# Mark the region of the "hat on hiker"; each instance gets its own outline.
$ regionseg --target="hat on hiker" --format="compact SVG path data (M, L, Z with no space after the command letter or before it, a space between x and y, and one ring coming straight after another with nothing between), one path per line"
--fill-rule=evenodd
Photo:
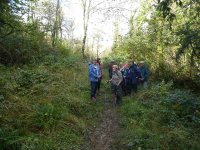
M141 61L138 63L143 64L144 64L144 61Z

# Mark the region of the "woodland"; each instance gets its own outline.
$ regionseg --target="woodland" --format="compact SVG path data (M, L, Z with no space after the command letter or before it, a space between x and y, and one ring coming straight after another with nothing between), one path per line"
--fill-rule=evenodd
M80 34L80 38L75 37L76 22L68 16L64 16L64 0L0 0L0 150L45 150L53 149L63 150L98 149L125 150L129 149L183 150L200 150L200 21L200 2L196 0L106 0L78 0L82 14L80 18L83 22L78 24L84 32ZM140 89L138 93L131 96L123 97L123 104L117 108L106 103L112 99L108 82L108 65L112 59L118 63L130 61L144 61L149 69L149 89ZM101 55L100 49L101 45L99 42L101 38L99 34L95 35L93 42L89 41L93 14L102 14L107 20L114 16L121 16L127 18L128 33L124 34L120 32L121 22L115 18L113 24L113 42L111 48L106 48ZM92 57L101 57L105 74L102 81L102 93L96 103L92 102L89 97L90 93L90 87L88 79L88 63ZM108 148L103 148L106 144L102 142L101 138L94 141L94 136L105 134L106 139L111 139ZM140 8L130 11L121 4L130 4L134 2L140 3ZM99 126L112 119L113 130L109 131ZM127 11L129 15L123 16L123 11ZM95 129L107 131L102 133ZM74 2L67 0L69 4ZM105 3L107 7L102 7Z

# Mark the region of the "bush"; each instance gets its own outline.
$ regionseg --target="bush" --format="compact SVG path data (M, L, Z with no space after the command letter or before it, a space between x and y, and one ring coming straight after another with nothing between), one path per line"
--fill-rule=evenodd
M19 31L14 32L11 34L3 38L0 38L0 47L1 51L0 52L0 63L7 65L10 64L12 65L17 64L25 64L30 63L33 59L39 55L42 55L40 54L46 50L44 49L49 49L50 47L47 43L42 32L39 31L39 27L36 22L35 24L25 24L27 25L22 24L21 26L21 30Z
M17 76L15 78L17 85L19 89L22 88L29 88L31 87L35 84L45 83L48 79L49 81L49 74L43 70L40 70L36 72L31 70L27 70L19 69Z
M69 56L71 49L67 42L61 41L59 42L58 42L56 46L58 50L59 51L60 51L62 55L67 56Z
M200 107L200 97L197 97L188 90L181 90L177 89L172 92L166 97L165 98L162 103L164 103L162 104L170 110L168 111L174 112L180 119L185 120L186 125L192 122L197 125L196 126L200 125L200 111L199 113Z
M172 82L166 84L163 82L159 84L153 85L149 89L135 95L134 99L127 98L124 102L125 103L120 109L122 114L121 118L121 124L124 128L124 133L123 137L126 144L121 147L129 147L131 150L134 147L140 147L143 149L196 149L200 148L198 132L200 128L200 112L199 114L200 106L200 97L197 96L191 93L191 91L187 90L174 89Z

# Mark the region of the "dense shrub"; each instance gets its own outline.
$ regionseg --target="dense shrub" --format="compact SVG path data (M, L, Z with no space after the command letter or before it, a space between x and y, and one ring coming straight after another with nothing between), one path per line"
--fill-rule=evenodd
M49 81L49 76L48 72L44 71L45 70L40 70L36 72L31 70L28 70L18 69L18 72L15 78L17 85L20 88L29 88L34 84L38 84L46 82L48 79Z
M26 24L28 25L23 24L21 25L21 29L20 31L16 31L9 35L3 38L0 38L0 50L1 48L0 55L0 63L5 64L23 64L30 63L31 60L38 55L42 53L46 49L50 48L50 47L47 43L42 32L39 31L37 23L33 24Z
M172 92L166 97L165 98L162 103L163 103L163 105L167 107L171 112L175 112L176 115L187 124L192 122L198 126L200 125L200 112L199 114L200 106L200 98L193 95L190 91L186 90L175 90Z
M174 89L173 84L171 83L166 84L163 82L159 84L153 85L147 90L145 90L137 94L133 99L127 97L124 103L125 103L120 110L122 114L121 125L125 128L123 140L127 141L125 145L121 145L122 149L128 146L130 149L134 149L134 147L140 147L143 149L198 149L200 148L198 132L200 128L200 112L199 114L200 106L200 97L191 93L192 92L188 90L178 89Z

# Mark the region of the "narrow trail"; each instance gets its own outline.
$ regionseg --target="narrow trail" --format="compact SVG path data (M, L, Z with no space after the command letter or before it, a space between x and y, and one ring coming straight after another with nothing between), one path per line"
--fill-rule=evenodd
M114 106L113 102L111 98L104 98L101 96L98 102L101 103L101 101L104 105L104 111L100 120L101 120L99 124L92 132L91 134L87 133L84 140L85 140L84 147L83 145L82 150L110 150L117 149L113 147L113 145L114 139L118 133L119 129L119 125L118 121L117 110L116 111L117 106Z
M105 106L104 113L103 115L101 124L96 129L93 134L91 138L91 143L93 150L110 150L112 149L112 145L113 139L115 135L119 128L117 115L115 105L114 107L112 101L105 101Z

